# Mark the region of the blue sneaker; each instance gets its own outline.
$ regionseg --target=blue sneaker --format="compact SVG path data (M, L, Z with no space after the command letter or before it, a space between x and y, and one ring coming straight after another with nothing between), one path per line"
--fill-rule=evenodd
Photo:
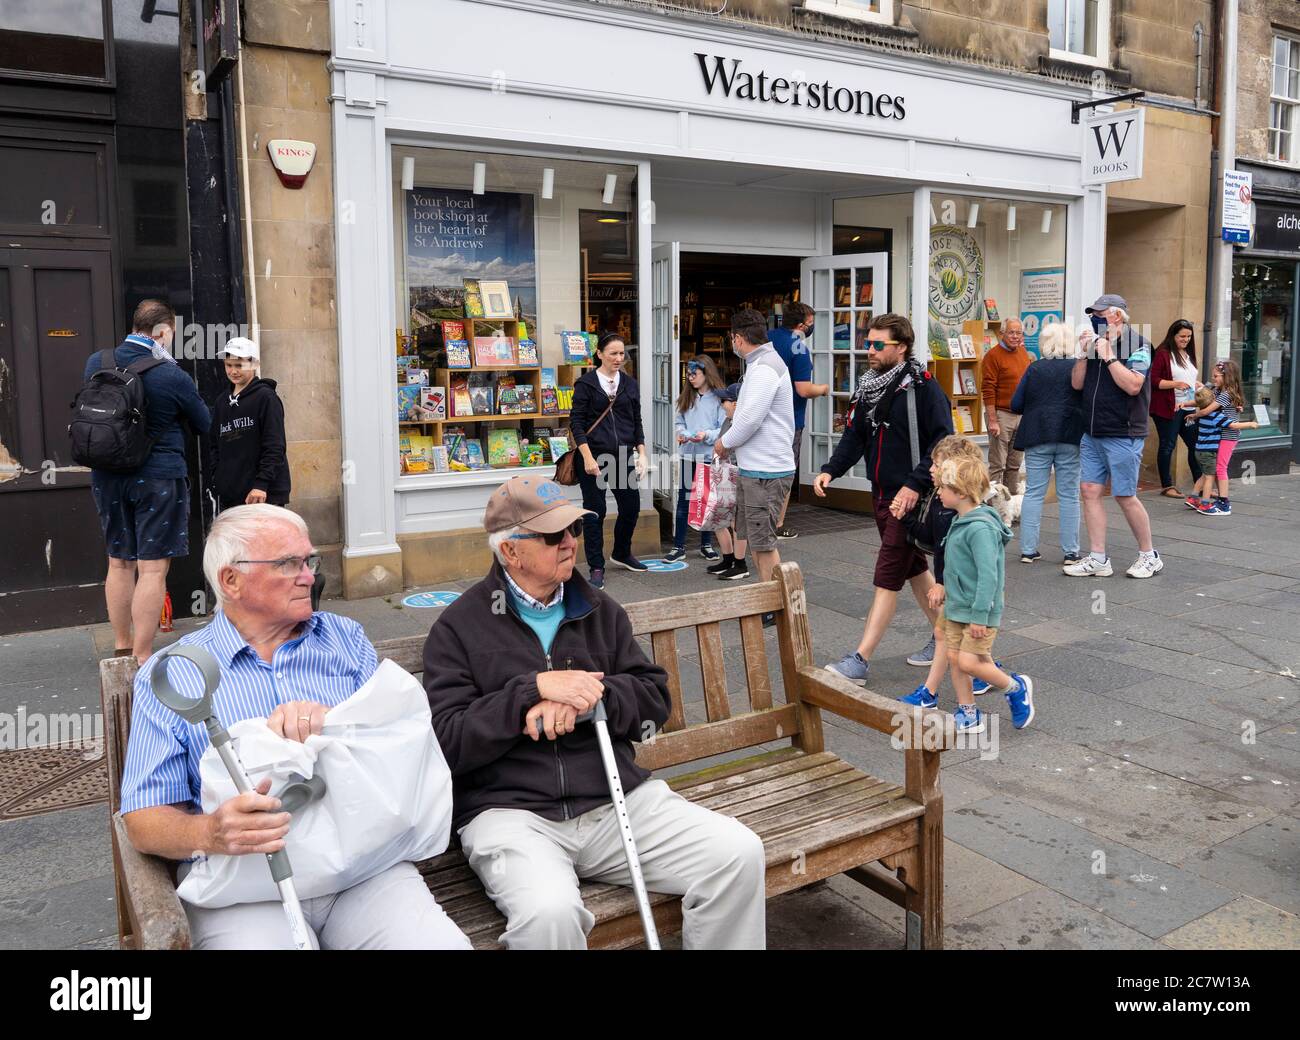
M826 669L836 673L861 686L865 686L870 663L855 651L845 655L839 662L827 665Z
M938 702L937 697L923 683L917 687L912 693L899 698L900 702L923 708L935 708Z
M956 732L974 734L983 732L985 728L985 716L983 712L972 706L959 705L953 714Z
M908 657L906 662L910 665L922 667L928 667L933 664L936 644L935 637L932 635L924 648Z
M1035 711L1033 703L1033 681L1028 676L1012 673L1017 686L1005 695L1011 710L1013 725L1018 730L1026 728L1034 718Z
M675 547L663 558L665 563L676 563L684 560L686 556L686 552L684 548L679 547Z
M605 572L603 568L591 568L589 582L594 588L601 589L605 588L605 582L604 578Z
M987 693L992 685L977 677L972 676L972 687L974 695L981 695ZM1000 661L995 660L994 665L1001 669L1003 667Z

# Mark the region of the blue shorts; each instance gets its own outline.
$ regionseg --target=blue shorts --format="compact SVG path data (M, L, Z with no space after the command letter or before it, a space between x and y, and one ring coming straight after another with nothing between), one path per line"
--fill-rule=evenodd
M108 556L126 560L153 560L187 556L188 552L189 490L188 478L141 478L94 471L92 475L92 490L100 519Z
M1098 439L1084 433L1080 446L1081 483L1110 484L1112 496L1123 497L1136 495L1144 445L1144 438L1105 437Z

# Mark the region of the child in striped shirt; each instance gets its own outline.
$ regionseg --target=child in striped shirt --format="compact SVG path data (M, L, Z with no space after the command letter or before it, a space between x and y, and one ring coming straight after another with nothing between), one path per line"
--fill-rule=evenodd
M1197 461L1201 466L1203 474L1185 503L1204 515L1231 515L1231 508L1228 493L1228 464L1239 438L1239 429L1258 428L1258 423L1242 421L1238 418L1244 405L1238 366L1233 361L1219 361L1213 372L1213 389L1204 386L1196 392L1197 409L1185 421L1198 423L1196 450Z

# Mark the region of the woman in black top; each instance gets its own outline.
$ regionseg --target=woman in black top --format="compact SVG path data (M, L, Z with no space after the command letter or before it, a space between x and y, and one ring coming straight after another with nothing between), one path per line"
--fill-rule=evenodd
M606 513L607 492L612 489L618 509L611 561L631 571L648 570L632 553L632 540L640 507L639 478L649 467L644 439L638 384L634 378L621 370L626 356L625 342L615 334L606 334L600 338L595 354L600 366L583 374L575 383L569 425L581 457L579 475L584 507L597 515L584 518L584 546L593 586L604 588L603 525ZM612 401L608 416L600 418Z

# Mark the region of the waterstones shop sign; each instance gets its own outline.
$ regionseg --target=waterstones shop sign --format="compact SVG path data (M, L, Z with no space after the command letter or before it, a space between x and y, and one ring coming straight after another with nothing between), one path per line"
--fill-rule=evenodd
M836 84L828 79L820 82L769 75L766 71L746 68L742 59L697 53L695 55L707 94L765 104L870 117L903 120L906 115L904 96L877 93Z

